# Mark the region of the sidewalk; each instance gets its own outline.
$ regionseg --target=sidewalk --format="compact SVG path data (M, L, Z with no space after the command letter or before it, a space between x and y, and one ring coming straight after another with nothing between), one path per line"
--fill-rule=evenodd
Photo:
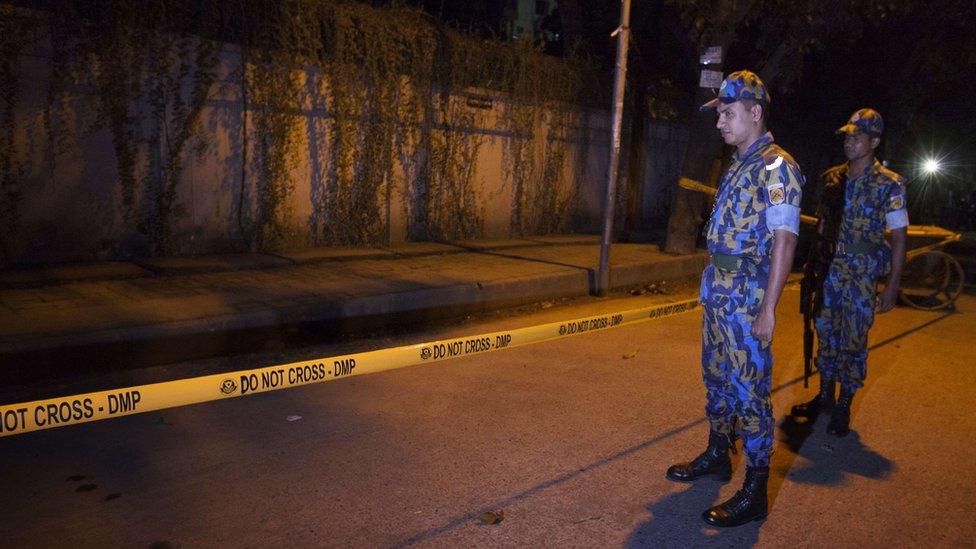
M459 316L556 298L590 294L599 255L598 236L571 235L517 240L463 242L458 244L410 243L381 249L325 248L278 254L237 254L183 258L162 258L136 263L112 262L0 272L0 358L23 360L36 352L56 352L63 348L92 347L277 328L311 322L336 321L338 326L369 325L394 316L398 322ZM697 275L705 263L705 255L674 256L661 253L655 244L613 244L611 282L613 288Z

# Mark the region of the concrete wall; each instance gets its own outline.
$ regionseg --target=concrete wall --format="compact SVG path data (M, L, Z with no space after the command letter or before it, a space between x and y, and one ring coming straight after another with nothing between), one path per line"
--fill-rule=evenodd
M123 208L111 135L105 127L92 131L86 126L92 117L78 116L66 133L69 145L58 156L52 153L43 121L50 70L50 57L40 48L23 56L20 98L17 103L18 143L26 176L21 184L16 231L3 237L13 262L23 263L122 258L147 254L148 244L138 225L152 205L144 176L161 153L143 144L139 147L136 207L129 213ZM185 170L177 190L182 212L174 224L178 254L211 253L243 249L238 217L246 224L254 219L259 178L253 165L242 185L242 105L239 86L240 56L233 47L225 47L220 58L219 77L202 114L202 127L186 148ZM473 178L481 238L505 238L515 236L512 226L515 192L512 175L506 169L509 140L529 138L506 131L502 122L503 109L512 108L505 98L479 89L451 97L453 108L474 109L473 126L449 128L481 140ZM584 130L547 138L546 116L535 130L534 169L528 180L539 179L548 145L567 148L558 192L575 196L573 211L563 213L572 221L569 230L591 232L600 228L609 143L609 117L606 111L584 110L575 122ZM288 201L286 248L329 244L322 235L322 223L342 221L324 219L325 183L330 170L328 148L334 118L318 90L312 90L304 108L294 114L298 119L298 153L289 161L294 188ZM671 186L677 175L688 134L679 126L649 125L646 133L640 215L644 225L666 225ZM418 176L405 163L379 195L387 244L415 238L410 225L417 220ZM81 114L98 107L92 90L73 90L70 110ZM447 131L442 112L433 131ZM143 131L148 136L151 119L145 116Z

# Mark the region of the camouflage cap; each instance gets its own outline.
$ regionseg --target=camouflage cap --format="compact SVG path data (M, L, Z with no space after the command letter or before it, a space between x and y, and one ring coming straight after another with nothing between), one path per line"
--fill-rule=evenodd
M771 97L766 86L756 74L747 70L741 70L729 74L723 81L719 90L718 97L702 105L699 111L706 111L716 109L720 103L732 103L744 99L756 100L767 104L771 102Z
M853 113L847 123L836 131L837 134L855 134L859 132L863 132L873 137L880 137L884 129L884 123L881 114L874 110L869 108L863 108Z

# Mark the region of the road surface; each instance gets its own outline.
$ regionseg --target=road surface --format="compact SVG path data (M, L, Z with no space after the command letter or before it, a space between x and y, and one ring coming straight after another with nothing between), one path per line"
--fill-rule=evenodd
M96 546L101 547L373 547L377 546L478 547L514 546L625 547L749 546L784 547L972 546L976 517L976 416L973 412L973 335L976 331L976 298L963 295L954 314L900 309L879 317L872 332L868 382L854 402L853 433L844 440L825 435L826 418L811 426L783 420L788 407L813 393L802 388L796 288L785 290L775 337L774 409L778 426L770 489L771 515L763 522L723 531L705 527L700 511L735 492L745 471L742 454L733 456L736 472L732 483L674 484L663 477L668 464L693 457L705 443L704 396L698 365L700 310L546 343L287 390L0 439L0 485L3 489L0 535L6 547ZM349 343L362 349L486 332L639 307L660 296L585 301L521 315L506 315L410 335ZM288 349L275 353L200 363L199 368L251 368L280 356L283 361L327 355L333 349ZM504 511L501 522L486 525L487 512Z

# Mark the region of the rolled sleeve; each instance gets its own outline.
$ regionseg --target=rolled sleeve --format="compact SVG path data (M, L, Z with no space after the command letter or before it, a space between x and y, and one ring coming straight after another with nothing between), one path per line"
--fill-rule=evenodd
M765 224L770 232L780 229L787 230L795 234L799 234L800 217L800 208L804 179L797 165L791 160L766 166L767 174L765 183L767 204L765 214Z
M903 228L909 226L909 221L907 209L899 209L889 212L885 214L886 225L886 229L893 230Z
M783 229L795 234L799 235L800 217L801 211L799 207L789 204L784 203L768 207L766 211L766 225L771 233L778 229Z
M907 227L909 223L906 200L906 195L904 185L899 179L890 184L885 218L886 222L886 229L891 230Z

